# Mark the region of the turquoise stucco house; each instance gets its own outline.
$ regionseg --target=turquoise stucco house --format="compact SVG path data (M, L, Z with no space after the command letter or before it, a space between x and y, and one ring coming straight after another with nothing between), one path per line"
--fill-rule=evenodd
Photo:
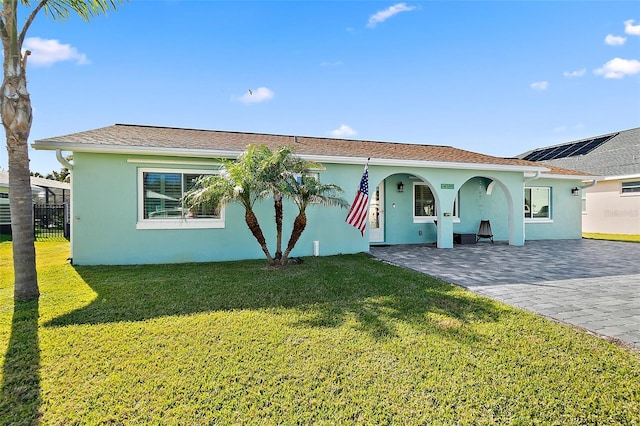
M337 184L345 190L344 199L353 200L368 157L370 196L369 221L364 235L345 221L347 210L313 205L307 210L308 226L291 256L309 256L319 249L319 255L368 252L370 244L415 244L434 243L442 249L454 247L454 235L472 236L473 243L481 220L489 220L495 240L518 246L535 239L581 239L581 199L579 195L582 182L594 178L583 173L518 159L494 157L445 146L394 143L116 124L112 126L35 141L34 149L55 151L61 162L68 153L73 153L72 176L72 224L71 253L74 264L140 264L217 261L262 258L263 254L244 223L244 210L233 203L216 212L196 217L183 217L179 199L186 185L197 175L220 173L219 158L236 158L250 144L264 144L273 149L285 145L294 146L296 155L323 164L317 175L322 182ZM272 202L267 200L255 209L268 242L276 241ZM289 233L297 210L293 205L285 205L285 234Z

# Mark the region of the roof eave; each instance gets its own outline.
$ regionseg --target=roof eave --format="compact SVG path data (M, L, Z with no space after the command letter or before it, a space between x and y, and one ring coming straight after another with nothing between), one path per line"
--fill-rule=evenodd
M548 171L549 169L542 166L529 166L507 165L488 163L452 162L437 161L392 159L378 158L370 158L369 165L408 167L429 167L434 168L457 169L487 170L498 171L512 171L525 172ZM348 164L365 164L368 158L362 157L330 156L306 155L302 154L300 157L306 159L323 163Z
M42 141L36 141L31 145L36 150L57 150L92 153L133 155L173 156L199 158L237 158L243 151L170 148L166 148L131 146L114 146L99 144L71 143L57 143ZM392 159L384 158L374 158L369 161L370 165L409 167L426 167L452 169L461 169L528 172L544 172L550 170L543 166L511 165L488 163L455 162L437 161ZM324 163L343 164L364 164L368 159L364 157L332 156L307 154L299 154L301 158L312 161Z
M636 173L623 175L609 176L603 177L598 180L618 180L633 179L640 178L640 172Z
M547 174L548 173L542 173L540 178L566 180L579 180L583 181L592 180L601 180L602 178L601 176L585 175L555 174L551 173Z

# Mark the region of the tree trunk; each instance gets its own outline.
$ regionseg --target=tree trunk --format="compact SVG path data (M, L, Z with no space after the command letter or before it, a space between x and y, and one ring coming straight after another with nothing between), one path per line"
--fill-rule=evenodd
M283 267L286 263L289 255L292 250L295 246L304 230L305 230L307 221L306 214L304 211L300 211L296 218L295 218L292 232L286 249L281 260L281 264Z
M273 264L273 259L268 249L267 244L260 227L258 220L253 211L249 210L245 210L245 220L250 230L260 245L270 264Z
M9 170L9 190L14 268L14 298L19 300L39 297L36 269L33 220L33 207L28 154L28 141L32 120L32 111L30 97L27 90L26 71L26 55L22 58L19 49L12 40L6 40L3 36L4 60L4 77L0 95L0 111L6 135Z
M282 236L283 214L283 207L282 196L278 194L274 194L274 208L275 212L276 234L276 250L274 258L274 262L278 263L282 257Z

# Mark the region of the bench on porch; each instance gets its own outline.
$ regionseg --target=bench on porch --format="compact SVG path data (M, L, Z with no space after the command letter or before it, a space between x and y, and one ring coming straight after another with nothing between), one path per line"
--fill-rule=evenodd
M477 240L477 234L473 233L453 233L453 240L454 244L476 244ZM437 220L432 221L437 228Z
M477 238L476 234L472 233L454 233L453 236L453 242L456 244L476 244L477 240Z

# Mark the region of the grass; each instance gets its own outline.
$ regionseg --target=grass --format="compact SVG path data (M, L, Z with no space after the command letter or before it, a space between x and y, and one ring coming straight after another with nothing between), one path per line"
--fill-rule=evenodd
M635 242L640 242L640 235L622 234L613 234L591 233L582 233L583 238L593 239L610 240L614 241Z
M1 375L0 424L72 425L77 424L485 424L638 424L640 420L640 355L589 335L473 294L455 286L360 255L310 258L283 271L265 269L265 260L203 264L109 267L73 267L67 263L68 243L37 242L40 302L13 303L9 243L0 243L0 355Z

